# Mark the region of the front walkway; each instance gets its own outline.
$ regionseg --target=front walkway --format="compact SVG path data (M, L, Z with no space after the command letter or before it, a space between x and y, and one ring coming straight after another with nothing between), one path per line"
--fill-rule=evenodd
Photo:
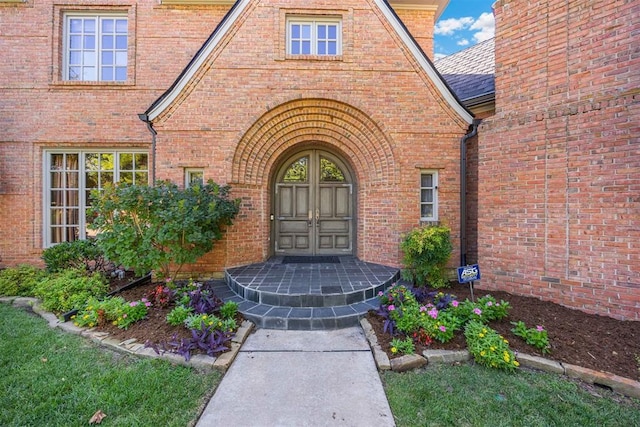
M357 325L359 320L367 311L377 308L379 304L377 298L378 292L385 290L399 279L400 271L396 268L361 261L351 256L335 257L337 262L298 262L292 263L284 262L286 257L274 257L265 262L227 269L225 279L227 287L218 285L215 290L218 295L225 300L232 300L238 303L241 313L259 327L271 329L312 330L335 329Z

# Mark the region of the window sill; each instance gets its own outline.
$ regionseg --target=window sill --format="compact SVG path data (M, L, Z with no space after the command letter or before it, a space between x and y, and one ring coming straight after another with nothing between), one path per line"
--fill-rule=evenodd
M49 84L53 87L68 88L85 88L89 87L94 88L108 88L127 87L131 87L135 86L135 82L133 81L116 82L106 81L72 81L58 80Z
M285 60L294 60L315 61L343 61L343 55L301 55L285 54Z

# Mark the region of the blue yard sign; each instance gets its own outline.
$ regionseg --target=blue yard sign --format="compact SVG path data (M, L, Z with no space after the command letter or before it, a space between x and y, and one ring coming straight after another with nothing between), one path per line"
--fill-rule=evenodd
M459 283L467 283L475 281L481 279L480 270L478 264L470 265L458 267L457 271L458 275L458 279Z

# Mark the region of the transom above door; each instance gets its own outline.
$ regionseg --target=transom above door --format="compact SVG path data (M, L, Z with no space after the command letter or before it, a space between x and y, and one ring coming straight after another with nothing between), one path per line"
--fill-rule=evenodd
M336 156L321 150L308 150L296 154L285 161L276 177L274 204L275 208L275 253L283 255L349 255L353 253L353 181L346 164Z

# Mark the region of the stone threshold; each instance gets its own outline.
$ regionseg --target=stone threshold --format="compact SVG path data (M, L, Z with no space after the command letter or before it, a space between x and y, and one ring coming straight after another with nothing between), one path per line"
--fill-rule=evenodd
M574 365L522 353L516 353L516 357L521 366L562 375L596 385L602 386L629 397L640 398L640 382L610 373L598 371ZM451 364L471 361L472 357L467 350L454 351L448 350L425 350L422 355L407 355L396 358L390 360L385 352L381 349L374 331L368 320L363 318L360 322L373 353L376 364L379 370L392 370L398 372L416 369L431 364L447 363Z
M187 362L184 357L174 353L166 352L157 353L151 348L146 347L134 338L123 341L111 338L108 333L99 331L94 328L85 328L74 325L71 321L63 322L53 314L42 309L39 300L35 298L19 297L1 297L0 303L7 303L19 308L29 308L46 320L51 328L58 328L66 332L85 337L106 348L125 354L164 360L175 364L202 369L214 369L224 372L228 369L240 350L241 346L254 328L253 322L246 320L241 324L231 342L231 349L217 357L213 357L203 354L195 354Z

